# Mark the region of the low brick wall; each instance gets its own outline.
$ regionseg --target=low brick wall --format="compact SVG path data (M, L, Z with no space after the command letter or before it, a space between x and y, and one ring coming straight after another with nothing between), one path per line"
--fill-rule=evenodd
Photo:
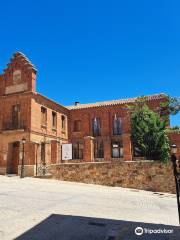
M172 171L171 164L165 165L159 162L146 161L140 162L130 162L110 163L106 162L100 163L74 163L55 165L51 165L51 169L50 171L53 176L53 178L66 181L71 181L111 186L118 186L122 187L139 189L157 192L166 192L175 193L175 186L174 179Z

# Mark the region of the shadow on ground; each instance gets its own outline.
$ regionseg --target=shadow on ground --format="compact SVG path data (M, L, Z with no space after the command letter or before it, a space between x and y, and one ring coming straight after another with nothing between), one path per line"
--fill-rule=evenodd
M52 214L47 218L31 229L24 233L20 236L15 239L18 240L116 240L114 239L122 240L157 240L180 240L180 227L167 225L155 224L151 224L139 222L135 222L118 220L114 220L106 219L75 216L62 215ZM145 228L153 230L158 229L164 230L164 229L173 231L173 233L153 233L149 234L145 233ZM138 227L142 227L144 232L141 236L135 234L135 229ZM138 231L141 232L141 230Z

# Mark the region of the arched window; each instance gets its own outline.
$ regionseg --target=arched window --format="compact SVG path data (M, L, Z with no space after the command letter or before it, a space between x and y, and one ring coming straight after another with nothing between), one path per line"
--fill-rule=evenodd
M120 117L115 114L115 116L113 118L113 135L121 135L122 133L122 121L121 117Z
M121 141L112 141L111 147L112 151L112 158L118 158L123 157L123 146Z

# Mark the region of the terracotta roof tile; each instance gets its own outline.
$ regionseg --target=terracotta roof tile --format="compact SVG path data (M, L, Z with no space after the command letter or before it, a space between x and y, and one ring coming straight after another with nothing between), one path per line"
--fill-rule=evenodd
M85 104L81 104L69 106L65 107L68 108L70 110L74 110L88 108L98 107L107 106L111 106L124 104L136 102L134 101L137 100L138 97L134 97L136 98L122 99L118 100L114 100L108 101L100 102ZM159 93L161 94L157 94L146 96L145 96L147 100L147 101L152 100L161 99L166 97L167 95L163 93Z

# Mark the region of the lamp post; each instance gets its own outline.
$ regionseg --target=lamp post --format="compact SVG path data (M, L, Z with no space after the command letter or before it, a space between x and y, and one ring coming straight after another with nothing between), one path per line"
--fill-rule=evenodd
M177 160L176 155L177 151L177 147L174 143L172 146L171 144L171 158L173 170L175 182L176 189L177 205L178 208L179 222L180 225L180 197L179 199L180 195L180 173L177 168L179 167L179 163L177 167Z
M34 142L36 146L36 152L35 161L36 165L35 174L37 177L38 173L38 150L40 143L38 142Z
M21 171L20 178L23 178L24 176L24 147L26 140L24 137L22 140L23 151L22 154L22 158Z
M45 176L47 172L46 159L46 145L51 143L49 142L51 141L45 141L43 142L44 146L44 149L42 163L42 172L43 176Z

